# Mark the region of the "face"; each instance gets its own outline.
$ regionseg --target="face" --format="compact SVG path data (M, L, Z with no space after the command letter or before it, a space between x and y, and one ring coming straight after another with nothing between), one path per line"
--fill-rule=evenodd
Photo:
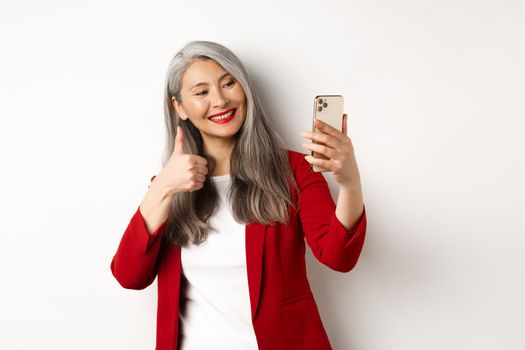
M197 60L188 67L182 77L181 100L179 104L172 96L172 103L178 114L184 120L189 119L200 132L206 145L219 142L233 141L235 135L241 127L246 117L246 99L242 86L218 64L212 59ZM222 120L210 119L214 115L224 117L225 112L234 113Z

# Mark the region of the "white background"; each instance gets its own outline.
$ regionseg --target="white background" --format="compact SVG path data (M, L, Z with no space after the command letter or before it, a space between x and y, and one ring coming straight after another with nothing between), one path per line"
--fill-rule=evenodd
M105 1L5 1L0 1L0 117L1 180L0 287L0 349L153 349L155 344L156 282L143 291L123 290L111 274L110 263L126 226L146 192L151 176L159 172L164 142L162 95L166 68L173 55L189 40L214 40L230 48L247 66L271 119L290 149L305 153L300 132L310 129L313 97L318 94L343 94L349 119L349 131L359 164L369 223L365 247L356 268L346 275L319 264L307 250L309 276L326 329L335 350L523 349L525 342L525 219L524 63L525 6L522 1L386 1L187 1L155 2ZM335 199L338 189L331 175L326 175Z

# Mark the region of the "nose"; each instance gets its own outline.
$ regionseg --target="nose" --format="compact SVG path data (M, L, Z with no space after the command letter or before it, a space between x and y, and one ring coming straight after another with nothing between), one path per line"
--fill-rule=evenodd
M215 90L216 92L214 98L214 105L217 107L222 107L228 104L229 103L229 99L219 90Z

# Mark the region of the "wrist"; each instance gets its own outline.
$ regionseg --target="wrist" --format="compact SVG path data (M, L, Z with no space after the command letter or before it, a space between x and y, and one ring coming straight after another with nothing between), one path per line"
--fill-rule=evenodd
M355 193L356 192L360 192L361 190L361 184L359 180L357 181L350 182L348 183L340 184L340 191L351 192Z
M172 197L174 193L165 183L162 178L163 177L157 176L153 181L150 186L150 187L149 191L156 197L161 201L167 200L171 200Z

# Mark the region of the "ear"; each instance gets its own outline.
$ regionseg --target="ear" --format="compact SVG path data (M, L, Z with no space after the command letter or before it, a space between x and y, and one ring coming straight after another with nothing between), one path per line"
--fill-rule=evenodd
M176 100L174 96L173 97L172 95L171 100L172 105L182 120L186 120L187 118L184 112L183 113L183 109L179 102Z

